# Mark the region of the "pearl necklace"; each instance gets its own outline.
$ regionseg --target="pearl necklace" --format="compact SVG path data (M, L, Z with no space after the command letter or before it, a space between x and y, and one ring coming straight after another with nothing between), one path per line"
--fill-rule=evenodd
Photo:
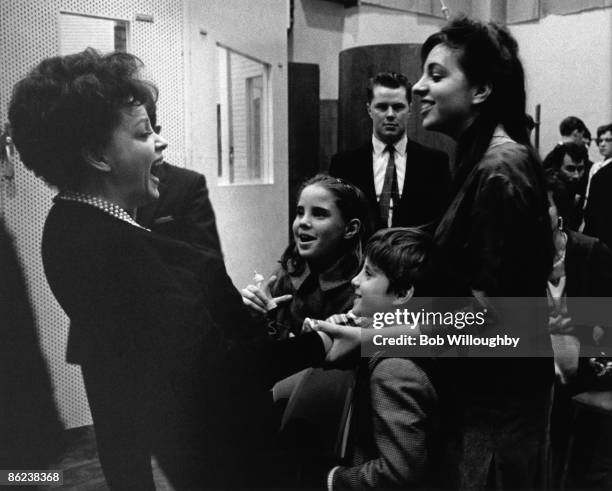
M83 193L71 191L62 191L52 200L55 202L60 201L69 201L81 203L89 205L99 209L112 216L129 224L145 230L149 230L139 224L122 208L116 204L99 197Z

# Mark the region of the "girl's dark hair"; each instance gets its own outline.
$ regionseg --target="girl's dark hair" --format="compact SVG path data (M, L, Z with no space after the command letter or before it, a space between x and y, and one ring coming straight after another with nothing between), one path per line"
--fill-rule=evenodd
M113 130L120 121L120 109L128 105L139 105L145 101L157 99L157 90L153 84L137 78L143 65L137 57L128 53L118 52L102 55L93 49L89 48L82 52L66 56L45 59L14 87L9 109L9 117L14 141L24 164L36 174L52 185L62 189L74 188L80 183L85 167L83 151L98 151L107 144Z
M342 179L325 174L318 174L303 183L298 192L298 198L306 187L313 185L321 186L332 194L343 219L347 222L355 218L359 220L361 225L358 233L354 237L347 241L346 253L354 256L357 262L361 261L363 246L373 232L373 219L364 193L354 185ZM299 275L303 273L306 263L304 259L300 256L292 237L289 245L281 257L280 263L284 270L293 275Z
M469 82L473 84L488 84L491 88L491 93L483 103L478 117L471 129L458 142L458 161L467 160L474 162L479 161L487 148L496 126L500 123L512 139L519 143L530 146L525 120L525 109L526 99L524 69L518 55L518 43L505 27L492 23L484 23L462 16L452 20L440 31L430 36L423 45L421 51L422 64L435 46L442 44L458 52L459 64Z

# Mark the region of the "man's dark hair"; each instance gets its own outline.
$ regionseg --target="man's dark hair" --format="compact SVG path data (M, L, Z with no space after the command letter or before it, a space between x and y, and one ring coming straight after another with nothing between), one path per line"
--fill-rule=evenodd
M587 148L583 145L572 142L568 142L556 146L550 155L550 157L547 161L549 166L554 169L559 170L563 164L564 155L568 155L573 162L586 162L588 158Z
M367 98L368 102L371 102L374 96L374 86L383 86L392 89L396 89L401 87L405 87L407 101L411 103L411 85L403 74L396 72L391 71L387 72L380 72L370 79L367 88Z
M560 124L559 127L560 134L563 136L569 136L576 130L583 133L587 130L586 126L582 120L574 116L570 116L563 119Z
M598 127L597 130L597 139L599 139L603 134L607 132L611 132L612 134L612 123L604 125Z
M583 138L585 139L592 140L592 136L590 130L587 128L586 127L583 133Z
M381 271L389 281L388 293L403 294L416 284L423 280L428 269L434 245L432 238L419 228L408 228L396 227L377 231L366 244L365 255L373 267Z

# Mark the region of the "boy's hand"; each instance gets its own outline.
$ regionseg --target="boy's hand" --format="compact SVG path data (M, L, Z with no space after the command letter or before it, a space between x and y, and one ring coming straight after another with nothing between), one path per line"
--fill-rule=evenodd
M276 275L272 275L262 286L259 281L257 284L250 284L245 288L241 290L241 293L244 305L253 311L258 312L264 315L275 308L280 304L288 301L292 299L292 295L288 294L273 298L270 291L270 285L277 279Z

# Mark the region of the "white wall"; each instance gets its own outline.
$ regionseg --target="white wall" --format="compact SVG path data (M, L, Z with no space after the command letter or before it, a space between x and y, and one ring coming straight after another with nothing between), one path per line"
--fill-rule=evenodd
M7 121L7 108L12 86L42 59L59 54L59 12L63 11L130 21L130 51L144 60L148 75L158 85L163 102L160 114L165 136L172 143L165 155L169 161L181 165L185 163L183 107L184 94L182 45L183 31L182 0L128 0L111 2L103 0L1 0L0 5L0 67L0 123ZM91 424L91 419L79 367L66 364L65 357L69 321L50 291L43 270L40 249L44 220L52 204L51 198L55 194L20 163L16 161L15 172L16 195L3 200L2 213L15 242L25 275L43 353L48 364L60 415L67 427ZM151 23L135 21L135 13L151 14L155 20Z
M287 4L285 0L260 0L248 3L241 0L185 0L187 27L187 66L188 101L186 105L188 166L205 174L208 182L228 271L237 286L241 287L251 280L254 268L263 273L271 272L288 242L288 221L287 202L288 198L287 79ZM272 134L273 184L220 186L217 180L216 90L218 77L215 43L219 43L271 65L272 107Z
M66 11L130 21L130 51L142 59L146 67L145 75L156 83L160 90L159 120L166 138L170 143L165 155L169 162L198 170L207 176L229 273L237 285L243 285L252 277L254 267L263 272L271 271L287 243L287 114L286 41L287 13L285 0L258 0L256 5L237 0L60 0L0 0L0 67L0 124L8 119L6 113L12 85L43 58L58 55L59 11ZM274 177L274 185L222 187L217 185L216 84L216 45L217 41L271 64L273 103L272 109ZM13 236L24 269L45 358L48 362L60 414L67 427L91 424L91 419L79 367L65 363L65 354L69 320L56 302L46 282L41 260L40 247L43 224L55 193L17 162L16 169L16 197L1 196L0 209ZM139 13L153 16L154 22L137 22L134 17Z
M533 114L536 103L542 104L542 119L540 149L544 154L559 140L558 125L565 116L575 115L584 120L595 137L596 126L612 122L612 10L607 8L563 16L550 15L537 22L509 26L518 41L527 76L528 112ZM442 20L427 16L385 9L364 4L349 9L321 0L295 0L292 61L318 63L320 67L320 99L338 99L338 56L341 50L363 45L396 43L421 43L444 24ZM489 0L473 3L470 15L486 20L498 12L500 5ZM600 160L596 145L591 145L591 160ZM453 12L453 2L448 2L449 6Z
M358 46L378 44L409 43L421 43L431 34L437 31L444 22L437 18L392 10L366 5L346 9L342 6L321 0L295 0L292 61L320 64L320 99L338 99L339 53L344 50Z
M612 122L612 9L608 8L563 16L550 15L537 22L511 26L510 30L517 38L526 72L528 101L527 109L532 115L536 104L542 104L540 150L544 156L559 139L558 125L565 116L573 115L583 119L594 138L597 126ZM590 154L593 161L600 161L601 157L593 143Z

